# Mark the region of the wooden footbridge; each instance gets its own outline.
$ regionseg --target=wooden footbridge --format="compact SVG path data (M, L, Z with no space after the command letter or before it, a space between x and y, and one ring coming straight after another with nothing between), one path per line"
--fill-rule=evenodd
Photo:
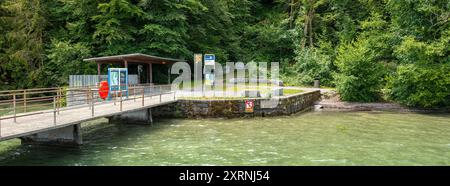
M0 141L16 138L20 138L24 142L68 144L81 144L80 123L87 121L105 117L133 117L138 120L144 120L144 122L151 122L151 110L150 108L171 103L176 101L176 93L172 91L170 85L139 85L130 87L127 92L114 92L112 98L103 101L99 96L96 87L78 88L50 88L4 91L0 91Z

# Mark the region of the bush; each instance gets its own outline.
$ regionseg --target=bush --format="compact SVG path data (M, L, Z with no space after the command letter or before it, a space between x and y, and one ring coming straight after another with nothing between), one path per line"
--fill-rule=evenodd
M338 55L336 61L336 65L339 72L334 75L337 90L344 101L352 101L371 102L379 100L385 69L381 63L376 62L376 54L370 48L367 40L360 40L354 43L341 45L338 50Z
M386 87L386 94L388 98L409 106L429 108L450 106L450 64L406 64L404 65L400 65L397 69L397 73L389 77Z
M326 55L322 54L318 49L312 48L310 49L305 49L297 52L296 62L294 68L296 80L299 84L304 85L312 85L315 79L319 79L322 85L328 86L332 86L332 78L330 66L332 65L330 58Z
M51 86L49 87L67 85L68 83L69 75L96 74L96 67L95 63L81 61L86 57L90 56L91 53L89 48L83 44L79 43L73 44L67 41L52 40L51 46L47 51L48 60L45 64L40 74L43 84L45 84L41 86Z

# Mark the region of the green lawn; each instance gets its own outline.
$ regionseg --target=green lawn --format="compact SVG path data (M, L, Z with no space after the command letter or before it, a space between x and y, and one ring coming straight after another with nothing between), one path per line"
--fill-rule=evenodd
M266 94L270 92L272 88L273 87L268 86L248 87L247 87L243 85L238 85L240 86L234 86L232 91L239 92L247 90L259 90L261 94ZM245 98L242 96L236 96L234 97L180 97L184 99L201 100L206 100L223 99L232 100ZM305 91L298 89L293 89L283 88L283 95L291 95L300 93ZM224 91L226 90L225 88Z
M295 89L288 89L284 88L283 91L283 95L290 95L299 93L304 92L303 90Z

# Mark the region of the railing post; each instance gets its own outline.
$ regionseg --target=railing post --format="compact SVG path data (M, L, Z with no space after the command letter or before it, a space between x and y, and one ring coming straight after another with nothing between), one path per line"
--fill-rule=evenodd
M60 98L59 87L58 89L56 99L56 106L57 114L59 115L60 100Z
M94 112L95 100L93 96L93 92L91 92L91 99L92 97L91 102L91 114L93 118L94 116Z
M17 94L13 93L13 108L14 112L13 110L14 118L14 123L16 123L16 95Z
M56 108L60 107L59 106L59 102L58 104L59 100L58 102L59 98L59 87L58 90L56 92Z
M160 100L160 104L162 101L162 87L160 84L159 88Z
M60 108L62 104L61 102L62 94L62 88L58 88L59 96L58 101L58 105L57 110L58 116L60 113Z
M0 115L0 138L2 136L1 133L2 132L1 127L1 112Z
M25 89L23 94L25 95L23 95L24 107L24 112L28 111L27 110L26 97L27 99L26 93L27 95L26 91Z
M115 89L114 94L114 105L116 105L117 91Z
M135 87L133 87L133 100L136 101Z
M86 102L88 105L90 110L91 108L90 97L91 95L91 91L88 87L88 91L86 93Z
M145 87L143 87L142 90L142 106L144 106L144 102L145 92Z
M56 108L56 96L53 96L53 122L55 126L56 124L56 111L57 113Z
M122 94L120 97L120 111L122 111ZM121 95L121 90L120 93Z

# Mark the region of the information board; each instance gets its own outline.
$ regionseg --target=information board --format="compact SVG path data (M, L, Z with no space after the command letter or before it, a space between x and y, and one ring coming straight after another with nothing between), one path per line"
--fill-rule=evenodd
M128 69L126 68L108 68L108 74L109 94L109 98L110 98L115 94L118 92L122 94L117 94L119 95L128 97Z

